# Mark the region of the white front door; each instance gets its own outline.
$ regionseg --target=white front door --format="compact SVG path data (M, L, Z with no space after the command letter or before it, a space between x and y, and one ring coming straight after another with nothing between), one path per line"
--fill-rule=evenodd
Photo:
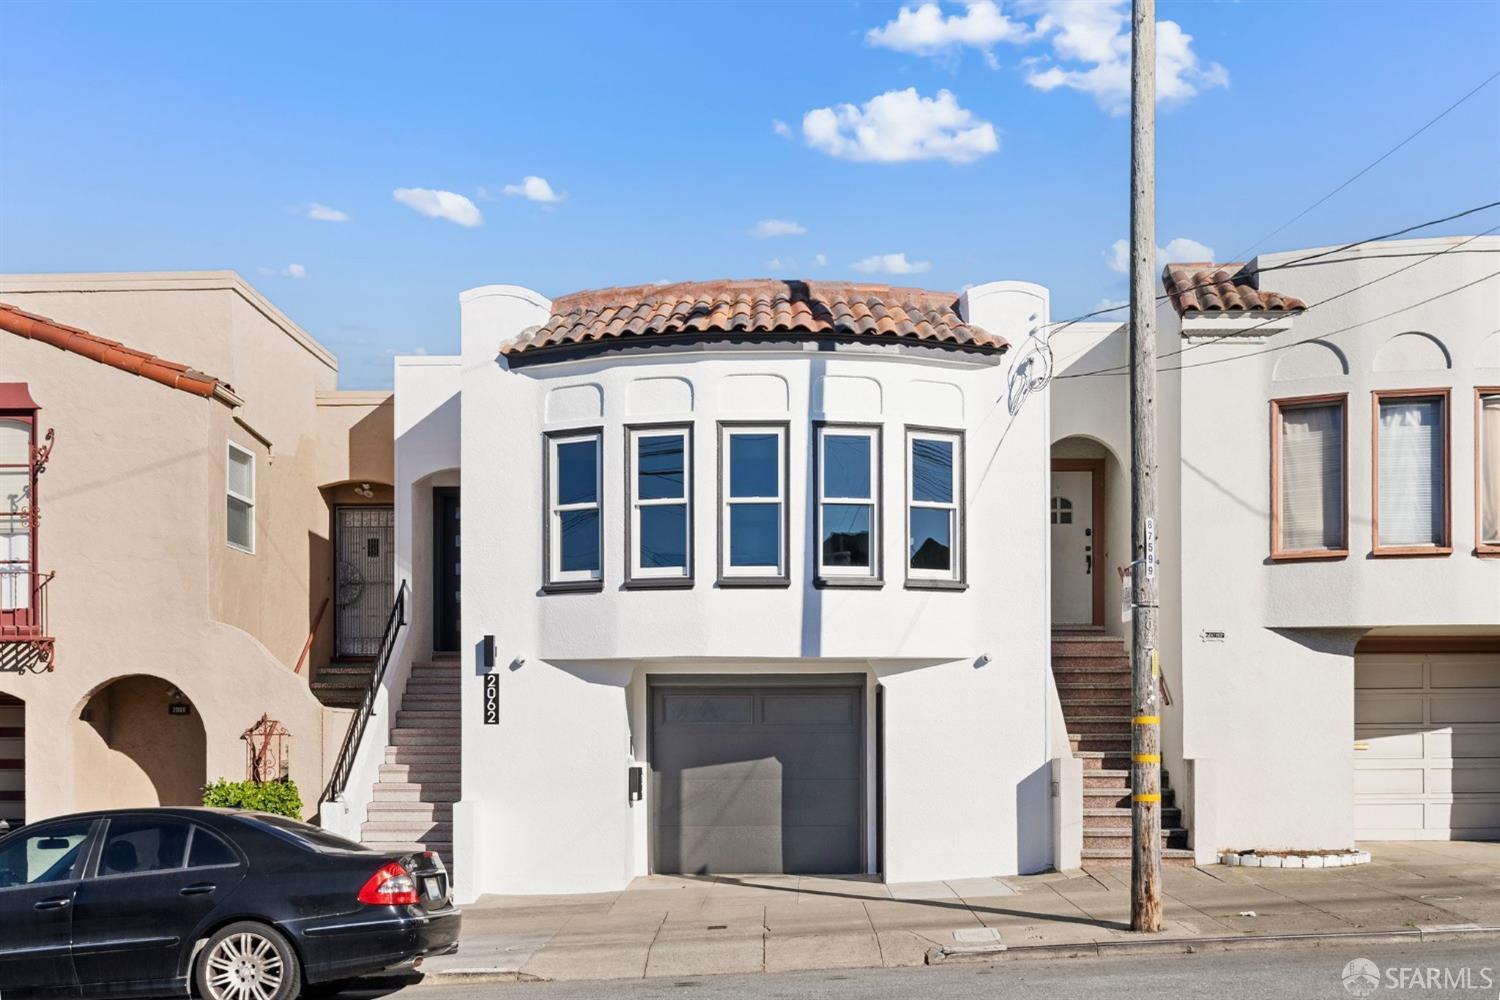
M1052 570L1052 619L1055 624L1093 624L1093 575L1096 570L1093 531L1093 473L1089 471L1053 471L1050 507Z
M1431 653L1358 654L1355 662L1354 831L1358 840L1401 840L1500 839L1500 654Z

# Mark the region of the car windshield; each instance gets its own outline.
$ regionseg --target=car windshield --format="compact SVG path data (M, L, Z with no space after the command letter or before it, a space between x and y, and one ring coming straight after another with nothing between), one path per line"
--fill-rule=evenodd
M299 844L321 852L347 852L374 853L367 847L314 826L282 816L256 813L237 817L242 821L265 828L278 835L295 840Z

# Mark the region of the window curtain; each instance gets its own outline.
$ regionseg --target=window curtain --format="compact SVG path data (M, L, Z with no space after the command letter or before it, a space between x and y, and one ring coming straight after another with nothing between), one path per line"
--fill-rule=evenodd
M1480 455L1482 541L1487 544L1500 544L1500 395L1482 396L1481 406Z
M1281 414L1280 471L1280 545L1283 550L1298 551L1345 548L1344 527L1343 413L1341 406L1303 406L1283 410Z
M1381 547L1408 546L1439 546L1444 544L1443 407L1439 399L1393 399L1380 402L1378 490L1379 510L1379 543Z

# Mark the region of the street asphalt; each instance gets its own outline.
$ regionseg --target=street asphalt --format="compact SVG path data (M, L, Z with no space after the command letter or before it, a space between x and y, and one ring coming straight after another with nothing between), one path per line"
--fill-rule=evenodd
M779 1000L851 1000L871 997L958 1000L1020 996L1028 1000L1079 1000L1085 998L1171 997L1175 1000L1345 1000L1361 995L1344 984L1345 967L1358 958L1373 962L1379 972L1378 988L1364 996L1433 1000L1448 998L1500 998L1500 947L1492 941L1455 941L1443 943L1352 947L1333 945L1191 955L1021 961L950 966L548 983L419 983L391 993L344 994L349 998L389 996L393 1000L661 1000L735 1000L758 997Z

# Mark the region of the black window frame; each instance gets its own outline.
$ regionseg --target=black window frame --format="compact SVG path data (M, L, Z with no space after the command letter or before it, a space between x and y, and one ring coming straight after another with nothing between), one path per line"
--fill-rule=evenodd
M606 510L605 469L605 433L602 424L549 430L543 433L542 465L543 469L543 497L542 510L543 522L542 547L543 593L594 592L602 591L607 570L607 556L604 543ZM593 437L596 443L597 506L599 527L599 568L597 577L585 579L556 579L553 574L562 572L553 566L553 494L556 475L553 459L554 451L559 440L588 438Z
M904 588L911 590L965 591L967 586L967 479L968 469L965 431L960 428L913 424L905 424L903 440L903 477L905 481L905 499L903 507L903 543ZM954 457L957 467L954 471L954 516L953 529L957 536L951 550L955 565L949 577L914 577L911 565L911 513L913 509L912 448L914 437L948 437L954 441Z
M717 583L720 588L785 588L790 586L792 577L791 553L791 422L786 420L721 420L716 423L717 481L717 502L715 512L717 523ZM727 512L729 507L729 437L737 431L774 430L780 435L780 502L782 507L780 557L780 574L756 575L727 573L730 541Z
M818 420L812 422L812 483L809 495L813 521L812 551L808 559L814 586L820 588L881 589L884 585L885 506L884 497L884 424L872 421ZM869 502L872 509L870 554L871 564L868 573L825 574L822 560L824 499L822 493L824 479L823 456L823 437L829 433L837 434L841 430L852 430L871 440L871 495Z

